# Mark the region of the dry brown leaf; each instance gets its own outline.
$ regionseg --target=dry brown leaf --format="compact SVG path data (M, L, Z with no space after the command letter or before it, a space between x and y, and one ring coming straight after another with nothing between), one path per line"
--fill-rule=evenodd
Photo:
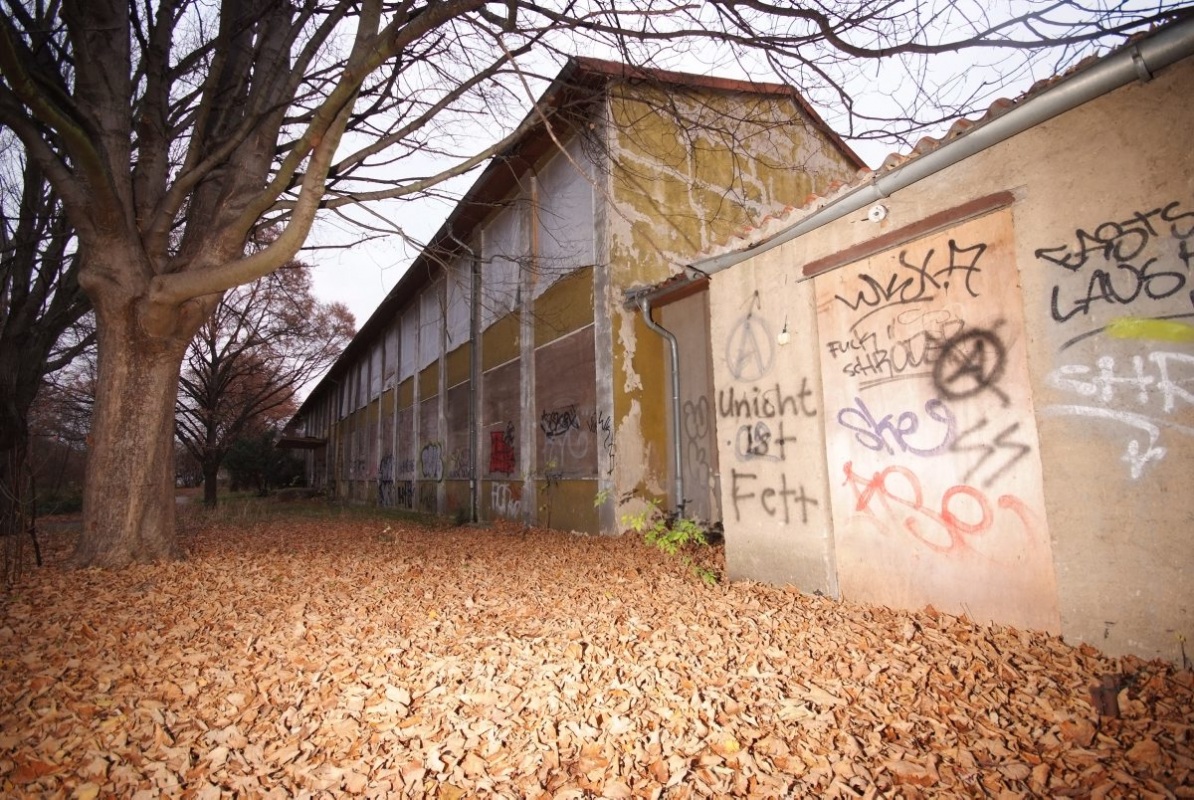
M700 592L676 565L632 538L580 537L533 529L455 530L394 526L384 544L373 521L353 517L210 526L195 533L189 561L108 573L38 569L0 603L0 791L13 797L100 795L139 798L174 796L562 797L751 797L1188 796L1194 773L1194 676L1159 662L1108 658L1086 644L1075 648L1044 634L981 625L940 612L917 614L808 597L793 589L740 583ZM1092 722L1089 689L1105 675L1129 676L1120 718Z

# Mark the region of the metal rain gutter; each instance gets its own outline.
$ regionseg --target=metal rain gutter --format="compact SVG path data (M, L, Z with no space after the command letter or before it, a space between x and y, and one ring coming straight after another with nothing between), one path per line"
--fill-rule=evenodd
M676 498L676 512L678 517L683 517L685 504L682 462L680 386L678 346L674 334L655 322L651 315L650 297L642 296L638 302L645 324L653 331L665 339L670 346L672 397L672 415L673 451L672 456Z
M1134 81L1148 82L1154 73L1194 53L1194 16L1190 16L1142 40L1124 48L993 119L977 126L928 153L875 177L872 181L841 196L796 224L745 248L693 262L689 274L709 275L733 266L882 200L894 193L1037 125Z

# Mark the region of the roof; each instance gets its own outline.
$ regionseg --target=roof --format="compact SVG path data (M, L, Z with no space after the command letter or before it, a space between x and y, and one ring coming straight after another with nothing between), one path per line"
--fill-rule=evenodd
M830 128L794 87L783 84L753 82L643 67L589 57L571 58L520 124L531 128L528 133L491 159L478 178L446 218L445 222L355 335L344 351L300 406L293 419L300 419L312 402L332 384L336 383L385 331L397 313L416 298L419 290L436 277L444 260L467 249L458 237L470 234L517 185L517 180L554 148L561 130L566 131L578 120L570 112L613 82L635 85L657 85L711 91L784 97L794 100L813 126L835 145L844 156L860 168L866 166L859 156ZM550 131L542 120L551 117L556 129Z

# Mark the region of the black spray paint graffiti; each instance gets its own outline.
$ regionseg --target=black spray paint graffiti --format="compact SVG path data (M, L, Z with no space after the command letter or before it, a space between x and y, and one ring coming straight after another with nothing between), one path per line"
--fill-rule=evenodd
M1076 243L1036 249L1036 257L1076 274L1092 263L1098 265L1089 272L1077 296L1062 299L1063 285L1057 284L1052 287L1050 311L1055 322L1064 323L1078 316L1087 316L1093 307L1100 304L1129 305L1141 299L1160 300L1173 296L1186 288L1194 256L1190 241L1194 234L1194 211L1181 212L1179 200L1146 212L1135 212L1123 221L1109 221L1097 225L1092 232L1079 228L1075 230ZM1165 269L1158 262L1180 262L1180 269ZM1174 244L1174 253L1161 252L1166 239ZM1189 294L1190 303L1194 307L1194 289Z
M972 435L981 440L982 434L989 424L989 420L984 417L956 437L949 448L951 453L976 453L977 457L963 476L963 483L969 483L989 461L996 458L997 452L1003 452L1004 458L990 463L994 469L983 478L981 485L984 489L988 489L1015 464L1032 451L1029 445L1011 439L1020 429L1020 422L1015 422L1006 426L996 434L992 442L971 440Z
M546 437L550 439L567 435L571 431L581 431L581 423L575 404L560 408L541 412L539 425Z
M977 264L988 246L984 243L961 247L955 240L949 239L947 263L943 264L935 249L929 249L918 264L911 260L908 250L900 251L898 265L908 272L897 272L878 278L865 273L858 276L865 287L857 291L853 299L839 295L834 297L855 312L864 307L867 311L855 320L852 329L873 314L893 306L933 301L939 292L948 292L952 282L956 284L960 279L962 287L972 299L979 296L972 283L974 276L981 272Z
M944 343L939 356L933 365L933 383L938 392L948 399L964 399L975 395L987 389L998 395L1005 406L1010 402L1008 396L999 388L998 383L1004 372L1007 360L1006 349L994 331L972 328Z
M413 510L415 505L414 481L397 481L394 485L394 499L393 506L401 509Z
M384 507L393 507L395 501L394 496L394 481L393 477L394 459L392 454L387 454L380 461L378 473L378 505Z
M939 360L943 345L963 332L966 324L947 309L918 309L901 310L887 327L881 340L879 332L858 333L849 339L830 341L826 346L830 356L836 360L842 357L847 359L842 366L842 373L849 377L860 378L859 388L863 390L894 381L931 376L931 368Z
M780 484L778 489L770 487L760 488L755 485L759 479L758 473L740 472L732 467L730 495L736 522L742 519L742 504L751 501L750 506L758 505L768 516L774 518L780 515L784 524L790 524L794 510L798 505L802 525L808 523L809 506L818 506L817 500L808 496L803 486L798 484L794 487L789 486L786 474L780 473Z
M795 442L795 438L785 436L782 418L786 416L797 417L814 417L817 413L812 389L807 377L801 379L800 388L795 393L787 392L779 382L764 390L757 386L742 389L732 386L718 391L717 411L721 418L740 421L732 443L739 461L759 460L782 461L786 458L786 445Z
M608 460L607 472L612 474L614 465L616 447L612 427L612 417L600 411L595 410L589 420L589 430L595 434L600 433L600 442L606 453Z
M777 423L777 431L773 433L769 424L762 421L740 426L735 439L735 453L740 461L756 460L781 461L786 459L786 444L795 442L794 438L790 440L784 436L783 419Z
M800 390L794 394L784 392L781 384L777 382L774 387L762 390L758 387L738 390L733 386L718 391L718 413L721 418L750 419L770 419L786 415L811 417L816 415L816 410L813 406L813 392L806 377L801 380Z

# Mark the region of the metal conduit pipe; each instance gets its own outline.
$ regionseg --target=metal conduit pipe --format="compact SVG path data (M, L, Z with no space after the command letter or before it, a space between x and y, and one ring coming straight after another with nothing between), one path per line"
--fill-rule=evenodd
M676 512L678 517L683 517L685 502L682 462L680 385L678 347L674 334L655 322L651 315L650 298L645 296L639 299L639 305L645 324L668 342L670 350L672 397L672 437L673 441L672 458L677 507Z
M1130 46L1063 80L1020 105L923 155L878 176L869 183L843 195L794 225L745 249L731 252L694 262L692 268L704 276L720 271L781 245L886 198L893 193L1065 112L1137 80L1149 81L1155 72L1194 53L1194 15Z

